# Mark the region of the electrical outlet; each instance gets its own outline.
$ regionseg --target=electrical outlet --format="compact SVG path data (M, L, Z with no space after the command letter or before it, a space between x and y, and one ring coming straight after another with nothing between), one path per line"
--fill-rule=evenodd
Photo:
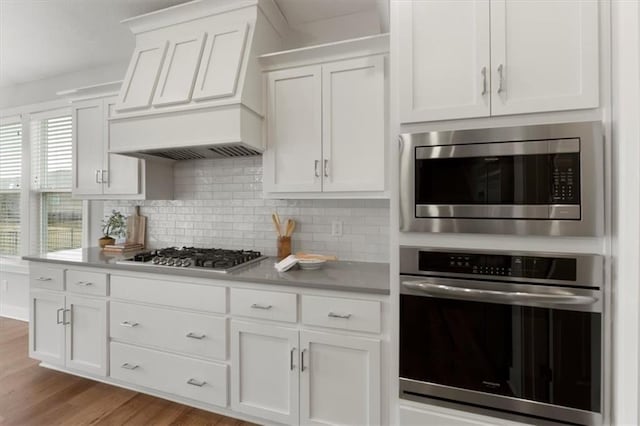
M336 237L341 237L343 234L343 222L341 221L332 221L331 236Z

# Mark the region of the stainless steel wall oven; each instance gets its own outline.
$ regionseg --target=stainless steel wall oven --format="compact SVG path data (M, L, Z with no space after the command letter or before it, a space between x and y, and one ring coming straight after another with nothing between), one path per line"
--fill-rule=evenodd
M456 131L444 131L401 135L401 231L493 233L531 235L597 236L602 234L604 205L603 186L603 136L600 123L594 122L574 123Z
M400 253L400 397L420 401L437 399L576 424L593 425L602 424L603 392L603 331L604 317L603 260L601 256L487 251L461 251L402 247Z

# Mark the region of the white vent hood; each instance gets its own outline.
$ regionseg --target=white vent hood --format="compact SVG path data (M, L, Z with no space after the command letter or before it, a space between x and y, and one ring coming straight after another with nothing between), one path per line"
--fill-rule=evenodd
M272 0L198 0L123 21L136 36L136 46L120 92L119 100L109 119L109 135L112 152L146 158L152 156L176 159L189 159L213 157L230 157L259 154L263 151L262 131L263 111L261 70L257 58L261 54L276 51L281 48L284 19Z

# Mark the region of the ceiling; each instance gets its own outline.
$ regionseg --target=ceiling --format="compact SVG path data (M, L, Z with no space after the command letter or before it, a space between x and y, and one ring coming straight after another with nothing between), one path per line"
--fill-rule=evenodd
M92 68L127 62L134 46L134 38L126 26L119 24L123 19L182 3L189 0L0 0L0 88L48 78ZM274 0L291 26L300 26L306 23L374 9L387 0Z

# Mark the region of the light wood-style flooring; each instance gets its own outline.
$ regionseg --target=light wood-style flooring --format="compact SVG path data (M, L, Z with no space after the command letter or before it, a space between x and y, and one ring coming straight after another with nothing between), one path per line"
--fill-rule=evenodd
M183 425L249 426L248 423L128 390L39 367L38 362L28 357L28 324L23 322L0 317L0 426L61 425Z

